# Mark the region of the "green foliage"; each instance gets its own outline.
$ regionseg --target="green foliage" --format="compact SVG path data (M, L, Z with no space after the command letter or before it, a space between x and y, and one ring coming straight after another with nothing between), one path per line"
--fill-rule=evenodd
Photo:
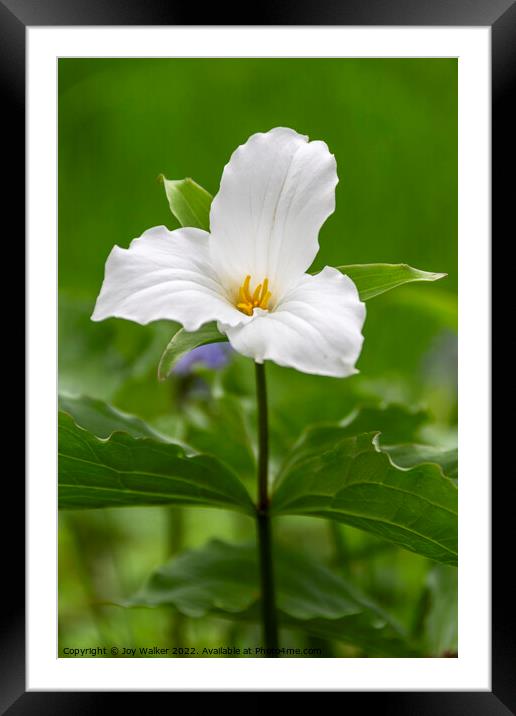
M209 214L212 197L206 190L190 178L179 180L169 180L162 176L164 186L170 209L172 213L183 227L194 227L209 231Z
M198 405L185 408L186 412L185 441L199 452L215 455L243 479L247 479L252 482L252 491L256 490L254 483L256 474L254 408L245 400L239 399L228 393L219 394L216 400L207 401Z
M147 437L159 440L166 440L165 436L159 433L138 417L125 413L102 401L83 396L78 397L59 395L59 410L71 416L76 424L99 438L108 438L116 431L127 433L135 438Z
M250 497L240 481L215 458L204 456L188 456L183 446L164 443L149 439L137 439L125 433L113 433L110 438L102 440L78 426L68 414L62 412L59 417L59 506L74 509L168 504L209 506L230 509L252 514L254 510Z
M409 468L422 463L432 463L437 464L441 467L443 474L452 479L457 479L458 475L458 452L457 448L450 449L440 448L434 446L414 444L402 444L383 448L390 456L393 463L401 467Z
M449 564L457 564L457 489L452 481L445 477L436 465L426 464L407 470L399 468L392 463L388 455L378 449L374 434L368 433L348 438L346 431L337 426L308 429L305 436L288 457L278 477L272 500L272 513L277 514L299 514L330 518L368 531L432 559Z
M338 426L338 437L353 436L368 432L380 432L382 444L392 444L416 439L422 426L428 421L429 417L427 411L420 409L412 410L395 403L387 405L364 405L342 420Z
M411 649L398 625L373 603L360 595L348 585L345 579L314 560L278 547L275 552L274 566L277 580L277 604L280 619L285 626L366 647L375 655L392 656L410 653ZM208 614L259 622L259 604L260 585L255 544L231 545L215 540L200 550L186 552L155 571L142 589L130 599L123 602L124 606L172 606L185 615L197 618Z
M414 437L424 418L424 412L409 412L397 405L384 408L364 408L338 425L325 425L310 428L286 460L278 475L272 506L274 514L304 514L335 519L371 532L411 550L440 561L456 563L456 487L443 476L456 476L456 451L411 444L393 445L379 450L374 434L360 432L374 425L384 428L390 441ZM95 399L60 397L60 406L64 412L60 422L60 504L69 507L104 507L169 503L225 506L250 511L249 496L228 468L236 470L244 477L253 475L255 466L250 433L244 430L245 415L239 413L239 402L227 395L216 402L217 411L206 424L201 417L189 419L188 438L194 449L210 456L186 457L193 449L170 444L158 455L154 442L168 440L144 422ZM221 494L212 490L223 487L225 498L221 505ZM134 465L135 445L138 449L138 470ZM153 443L133 440L142 437L153 438ZM234 437L232 441L225 440L228 428Z
M426 281L435 281L447 275L443 273L433 273L413 268L405 264L376 264L349 265L337 267L342 273L350 277L357 286L361 299L365 301L407 283Z
M195 348L207 344L221 342L227 342L227 337L219 332L215 323L207 323L195 332L188 332L181 329L173 336L162 355L158 367L158 376L160 380L165 380L170 374L173 368L182 357Z

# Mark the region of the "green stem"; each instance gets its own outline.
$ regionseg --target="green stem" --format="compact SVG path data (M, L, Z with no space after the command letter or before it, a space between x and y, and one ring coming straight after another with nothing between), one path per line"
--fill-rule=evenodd
M258 483L257 532L259 553L262 605L263 638L268 657L277 657L278 641L278 631L273 568L271 524L269 509L268 482L268 458L269 454L268 437L267 399L265 369L264 364L256 364L256 386L258 413L258 468L257 473Z

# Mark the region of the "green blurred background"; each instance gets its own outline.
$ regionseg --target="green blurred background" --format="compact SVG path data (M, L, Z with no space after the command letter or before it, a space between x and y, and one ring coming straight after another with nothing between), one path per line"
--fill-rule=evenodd
M315 267L370 262L407 263L420 269L448 273L440 283L407 286L369 301L364 344L357 377L342 380L305 375L270 365L269 376L274 465L308 422L341 419L357 406L397 402L428 413L420 438L444 447L456 445L457 217L457 62L453 59L60 59L59 66L59 369L61 393L99 398L142 417L167 434L220 454L251 480L254 441L253 364L235 355L226 369L214 375L200 368L192 375L158 383L155 372L162 351L176 327L164 321L145 327L113 319L97 325L88 320L102 281L105 261L114 243L124 247L147 228L161 224L175 228L158 175L176 179L190 176L215 195L222 171L233 150L255 132L283 125L326 142L336 157L339 177L335 212L322 228ZM204 645L252 638L254 626L237 628L213 619L189 620L170 615L164 610L125 610L106 604L138 588L152 569L183 547L199 547L213 536L236 540L252 537L253 526L237 516L212 510L132 509L62 514L59 535L60 647L98 644L198 643ZM427 629L428 652L454 651L455 612L441 603L441 632L435 625L435 612L419 610L441 576L428 561L347 527L338 532L345 545L346 572L410 628ZM330 562L335 559L333 537L323 521L288 518L277 524L278 535ZM350 646L333 645L334 656L361 655ZM297 644L301 636L292 633L284 637Z

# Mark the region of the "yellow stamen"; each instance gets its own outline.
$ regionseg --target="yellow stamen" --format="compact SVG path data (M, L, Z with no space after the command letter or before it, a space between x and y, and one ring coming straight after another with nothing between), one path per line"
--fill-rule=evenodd
M272 294L270 293L272 292L268 291L267 292L260 302L260 307L266 309L267 311L268 304Z
M252 300L251 299L249 292L249 288L251 277L251 275L247 275L241 288L242 292L243 292L244 300L248 301Z
M259 306L257 305L261 302L260 301L259 297L261 292L262 286L262 284L259 284L256 288L253 294L252 298L252 302L254 306Z
M264 310L268 310L268 305L271 297L271 293L268 289L269 283L268 277L264 279L263 283L258 284L252 293L250 289L251 281L251 275L247 275L239 289L236 304L238 309L247 315L252 315L255 308L260 308Z
M240 310L248 315L252 315L252 309L248 303L237 303L237 306Z
M264 278L263 286L260 299L260 304L264 302L264 300L265 296L269 293L270 297L270 292L268 290L269 281L268 278Z

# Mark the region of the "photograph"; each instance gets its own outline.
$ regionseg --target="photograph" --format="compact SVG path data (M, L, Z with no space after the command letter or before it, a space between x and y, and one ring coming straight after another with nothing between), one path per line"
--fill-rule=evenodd
M394 659L458 659L458 284L459 63L455 57L62 57L57 60L58 503L58 659Z
M10 407L24 410L24 468L6 472L3 528L5 597L0 622L0 716L100 715L142 703L144 713L173 708L180 693L336 693L345 707L400 716L509 716L516 713L511 590L507 588L512 504L494 462L502 436L493 419L494 378L512 374L494 365L494 289L511 287L493 275L494 249L513 234L511 164L514 139L513 81L516 70L516 0L367 1L260 7L255 24L240 24L239 14L217 5L199 20L199 9L151 0L69 1L0 0L0 85L7 156L3 173L7 267L25 267L25 392L9 405L9 448L19 432ZM6 320L5 345L20 343Z

